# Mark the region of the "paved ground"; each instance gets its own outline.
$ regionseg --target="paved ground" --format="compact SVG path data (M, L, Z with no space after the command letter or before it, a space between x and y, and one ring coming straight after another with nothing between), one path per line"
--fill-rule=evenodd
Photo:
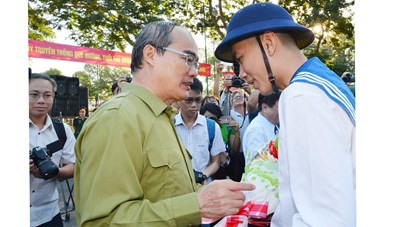
M59 200L59 205L64 225L64 227L76 227L75 212L75 208L73 194L73 179L69 179L67 183L67 181L58 182Z

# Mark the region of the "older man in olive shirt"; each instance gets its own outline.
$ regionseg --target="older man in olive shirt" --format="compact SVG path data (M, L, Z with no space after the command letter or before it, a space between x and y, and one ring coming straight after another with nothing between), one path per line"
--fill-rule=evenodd
M141 32L137 38L132 54L132 70L134 77L132 84L123 84L121 93L108 101L89 117L76 144L75 194L77 222L79 226L181 226L200 225L201 217L210 218L220 218L224 216L237 213L245 198L241 190L254 190L254 185L229 180L217 181L199 189L194 180L191 158L179 139L173 126L174 109L169 106L173 102L187 98L190 85L197 74L197 46L192 36L186 29L171 22L164 22L149 23Z

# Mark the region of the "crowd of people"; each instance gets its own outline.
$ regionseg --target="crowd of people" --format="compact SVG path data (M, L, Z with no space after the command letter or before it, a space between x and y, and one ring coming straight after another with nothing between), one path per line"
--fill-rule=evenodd
M278 182L265 177L276 189L280 203L258 217L245 216L249 226L257 223L263 226L356 226L355 189L355 97L342 79L329 69L316 57L307 59L301 50L313 42L315 36L310 30L295 22L283 7L269 3L257 3L244 7L231 18L226 36L215 50L215 56L221 61L233 63L238 80L224 77L223 88L218 87L223 71L222 63L217 66L213 95L203 97L203 84L197 77L198 63L198 47L188 29L172 21L158 21L147 24L140 32L133 47L131 68L132 78L120 77L112 87L113 97L103 103L86 118L86 108L79 108L72 130L67 124L56 122L49 115L57 88L56 84L47 74L29 74L30 192L30 226L63 226L58 205L57 181L73 177L77 226L165 226L220 225L228 216L241 214L248 201L246 193L264 186L252 181L243 181L243 176L270 141L278 141L273 155L278 161L278 170L272 173ZM53 162L57 167L52 177L46 174ZM249 201L257 204L268 203L268 197L263 201Z

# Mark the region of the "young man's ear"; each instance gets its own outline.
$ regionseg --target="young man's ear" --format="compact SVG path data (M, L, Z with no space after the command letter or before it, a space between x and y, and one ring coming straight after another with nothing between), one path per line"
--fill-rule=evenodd
M261 35L260 34L260 38L267 55L272 56L276 49L277 40L278 38L275 32L266 32Z

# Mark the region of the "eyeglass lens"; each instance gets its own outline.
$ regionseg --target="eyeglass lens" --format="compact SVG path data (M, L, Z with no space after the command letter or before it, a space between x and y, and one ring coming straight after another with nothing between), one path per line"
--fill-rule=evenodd
M190 103L196 102L197 104L201 103L201 97L197 97L195 98L189 97L191 98L188 98L184 101L188 104L192 104Z

